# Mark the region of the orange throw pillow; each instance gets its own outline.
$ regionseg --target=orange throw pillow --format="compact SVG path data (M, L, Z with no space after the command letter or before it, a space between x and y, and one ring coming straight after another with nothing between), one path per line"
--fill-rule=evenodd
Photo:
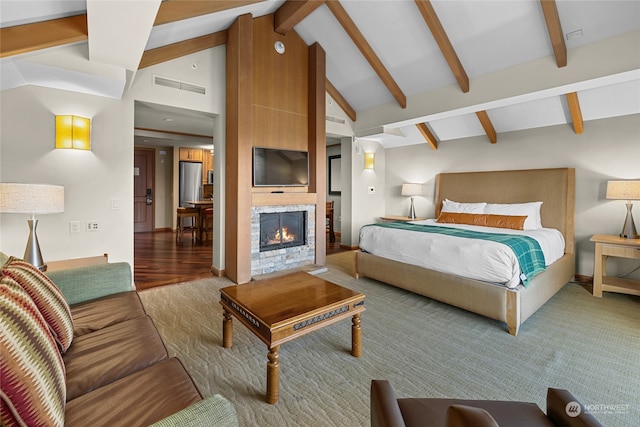
M463 224L507 229L522 230L524 229L524 223L528 216L519 216L488 214L474 214L464 213L442 212L437 220L438 223Z

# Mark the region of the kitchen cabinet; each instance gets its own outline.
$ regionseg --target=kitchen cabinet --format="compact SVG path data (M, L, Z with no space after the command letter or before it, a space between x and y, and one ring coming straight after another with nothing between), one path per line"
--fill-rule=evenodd
M179 161L183 161L202 162L203 158L203 150L199 148L192 148L180 147L179 152Z

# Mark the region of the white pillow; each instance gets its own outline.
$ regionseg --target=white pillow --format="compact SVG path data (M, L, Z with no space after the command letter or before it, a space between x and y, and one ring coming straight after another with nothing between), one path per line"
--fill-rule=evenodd
M442 212L466 213L479 214L484 213L485 206L488 205L484 202L476 203L465 203L457 202L446 199L444 199L443 202Z
M485 206L484 213L489 214L505 215L522 216L526 215L527 217L524 224L524 230L533 230L542 228L540 212L540 209L543 202L527 202L529 203L507 204L488 204Z

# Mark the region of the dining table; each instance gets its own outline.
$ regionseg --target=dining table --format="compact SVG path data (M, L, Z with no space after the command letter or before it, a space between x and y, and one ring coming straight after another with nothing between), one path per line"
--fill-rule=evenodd
M204 217L204 210L208 208L213 208L213 199L204 199L202 200L198 200L186 201L186 203L193 205L194 208L198 209L198 214L199 212L198 219L199 217L197 228L197 241L202 242L203 233Z

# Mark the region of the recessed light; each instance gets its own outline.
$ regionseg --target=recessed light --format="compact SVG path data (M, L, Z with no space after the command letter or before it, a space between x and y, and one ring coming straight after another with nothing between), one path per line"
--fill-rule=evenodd
M285 51L285 47L284 43L280 41L276 41L274 44L274 48L277 53L279 54L283 54Z
M164 121L168 122L172 122L174 120L171 118L164 118Z

